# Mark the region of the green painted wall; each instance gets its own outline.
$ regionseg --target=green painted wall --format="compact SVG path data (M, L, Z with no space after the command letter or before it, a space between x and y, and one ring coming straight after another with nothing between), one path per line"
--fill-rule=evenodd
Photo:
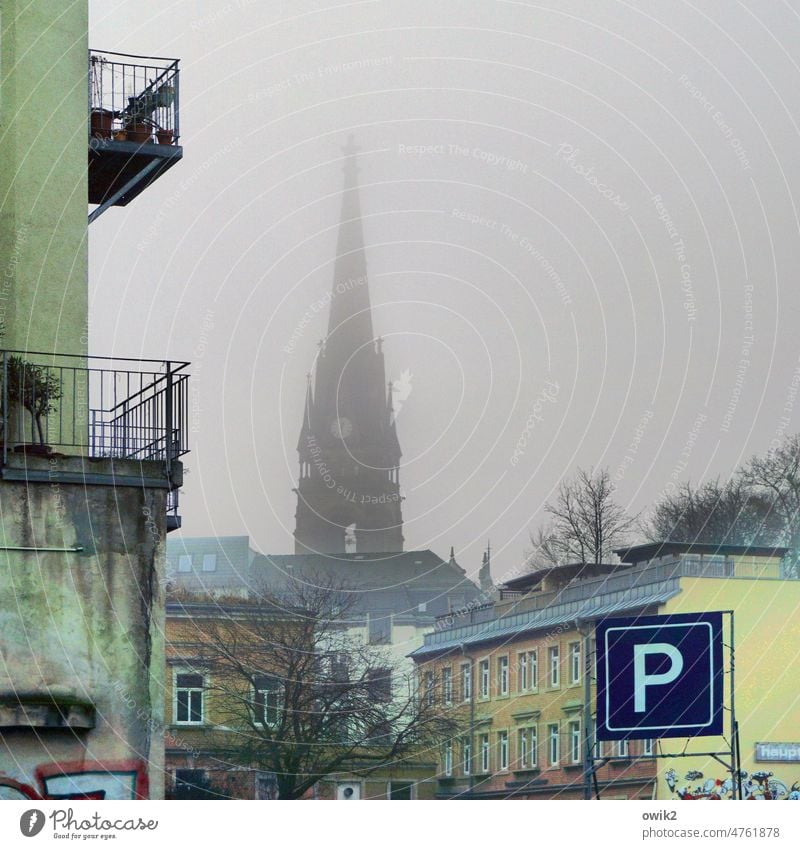
M1 344L5 348L64 353L86 353L88 310L87 253L87 58L88 0L55 3L51 0L0 0L0 258L0 320L6 326Z

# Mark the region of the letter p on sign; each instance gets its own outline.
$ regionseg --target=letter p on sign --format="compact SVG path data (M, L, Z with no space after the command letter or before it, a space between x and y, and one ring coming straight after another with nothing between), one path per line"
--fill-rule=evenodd
M597 739L602 740L702 736L722 734L723 676L722 637L722 613L709 613L610 619L599 621L596 630L597 660Z
M634 709L636 713L642 713L646 711L646 691L648 686L665 685L674 682L684 668L683 656L675 646L668 643L654 643L650 644L635 644L633 648L634 664ZM671 661L671 665L667 671L659 674L646 674L646 660L649 654L662 654L668 656Z

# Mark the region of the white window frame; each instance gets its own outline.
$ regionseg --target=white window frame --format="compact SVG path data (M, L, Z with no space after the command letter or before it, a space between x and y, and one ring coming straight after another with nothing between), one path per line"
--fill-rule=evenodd
M442 691L443 703L446 705L452 705L453 701L452 684L452 667L442 667Z
M571 642L569 649L570 679L570 685L576 685L580 683L581 679L581 665L582 655L580 642Z
M462 739L462 771L464 775L471 775L472 746L471 738L467 736Z
M481 699L489 699L491 694L490 691L490 662L489 658L484 658L479 661L479 695Z
M470 702L472 698L472 662L461 664L462 682L462 702Z
M452 776L453 772L453 745L452 740L448 740L445 744L444 749L444 774L448 777Z
M507 696L509 693L509 677L510 667L508 654L497 658L497 683L499 696Z
M560 685L560 645L548 646L548 687L552 689L557 689Z
M548 726L548 758L549 766L557 766L560 761L560 728L558 723L550 723Z
M581 763L581 724L579 720L573 720L569 722L569 747L570 761L573 765Z
M431 670L427 670L425 673L425 698L427 706L433 706L435 703L435 673Z
M519 768L523 769L527 766L528 756L528 729L524 727L519 729L518 734L518 744L517 761Z
M508 771L509 765L509 736L507 730L501 730L497 732L498 760L499 771Z
M521 693L527 692L528 688L528 652L518 652L518 688Z
M604 750L603 745L603 741L598 740L597 733L597 722L596 717L593 721L593 729L594 755L595 758L598 759L602 758Z
M539 685L539 675L538 652L538 648L529 652L529 690L534 691L538 691Z
M648 757L652 757L655 752L655 738L644 738L642 745L642 751L644 756Z
M629 741L626 739L621 739L617 741L617 757L628 758L629 756Z
M217 553L211 553L209 554L204 554L202 560L202 564L201 568L203 573L216 572L217 564Z
M530 766L534 768L538 767L538 725L534 725L528 727L529 741L529 752Z
M481 773L489 773L491 765L490 754L490 739L488 734L482 734L480 738L480 755Z
M193 566L192 555L188 554L179 555L178 560L177 571L180 573L191 573Z
M254 709L258 701L258 694L262 693L266 695L261 706L264 720L254 719L255 724L265 727L274 727L280 724L280 715L284 707L284 697L283 685L277 677L266 675L262 677L268 678L276 683L277 686L266 688L253 688L253 695ZM266 722L269 710L267 693L277 693L274 710L276 715L274 722Z
M197 726L204 725L206 721L206 705L207 675L203 672L187 668L174 669L173 676L173 719L175 725L190 726ZM189 718L184 720L178 718L178 697L179 691L186 691L190 694L187 703L188 716L191 717L192 711L192 701L191 694L200 693L200 720L193 720ZM203 684L199 687L178 687L178 679L179 675L197 675L201 677Z

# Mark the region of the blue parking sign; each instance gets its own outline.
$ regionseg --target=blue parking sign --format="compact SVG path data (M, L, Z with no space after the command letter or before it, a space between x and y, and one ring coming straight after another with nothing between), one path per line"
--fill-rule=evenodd
M596 630L597 662L597 740L607 740L721 735L723 727L722 613L706 613L607 619L598 623Z

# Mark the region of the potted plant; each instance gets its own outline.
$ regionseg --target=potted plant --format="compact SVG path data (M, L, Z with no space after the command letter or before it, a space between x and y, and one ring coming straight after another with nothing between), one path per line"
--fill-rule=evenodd
M114 117L114 113L110 110L99 108L93 108L90 114L90 127L92 137L99 138L110 138L112 133L112 125Z
M27 410L31 417L31 433L39 442L17 446L15 450L47 454L51 453L51 447L45 444L44 435L43 419L58 410L57 403L62 398L62 389L60 381L54 372L45 366L34 364L16 355L11 355L7 361L7 402L10 408L14 406Z

